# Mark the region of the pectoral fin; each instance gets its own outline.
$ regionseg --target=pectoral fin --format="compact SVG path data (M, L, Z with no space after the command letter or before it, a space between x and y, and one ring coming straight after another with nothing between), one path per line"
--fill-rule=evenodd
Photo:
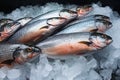
M92 43L90 42L85 41L81 41L77 43L87 44L86 45L88 46Z
M14 60L11 59L9 60L4 61L0 64L6 64L11 65L12 64Z
M92 29L94 30L90 30L90 32L97 32L99 30L97 29Z
M50 26L45 26L43 27L39 29L48 29L49 27Z

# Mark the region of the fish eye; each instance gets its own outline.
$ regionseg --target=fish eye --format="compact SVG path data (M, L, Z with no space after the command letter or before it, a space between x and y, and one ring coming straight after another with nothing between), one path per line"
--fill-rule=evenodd
M31 47L29 48L24 49L28 52L32 52L32 48Z
M101 37L107 39L107 36L106 35L102 35Z

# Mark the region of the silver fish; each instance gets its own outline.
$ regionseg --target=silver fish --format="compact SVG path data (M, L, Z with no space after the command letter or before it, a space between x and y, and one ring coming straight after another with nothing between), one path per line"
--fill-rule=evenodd
M14 23L6 23L5 25L1 26L0 31L0 42L2 42L6 40L12 35L19 29L21 28L21 24L17 22L12 22Z
M2 18L4 19L0 19L0 27L8 23L10 23L14 22L14 20L6 18Z
M0 67L8 64L11 65L13 63L15 63L22 64L31 60L38 56L40 53L40 49L36 47L30 47L25 45L19 44L11 44L3 43L5 44L0 44Z
M82 55L90 52L95 51L102 49L107 46L112 42L112 38L109 36L105 34L99 33L90 33L80 32L78 33L73 33L65 34L55 35L51 37L50 37L36 45L38 47L41 49L41 53L44 53L48 55L58 56L59 55L63 56L68 55L72 55L77 54Z
M53 17L55 18L51 18L37 21L31 24L28 24L23 28L18 31L12 36L11 37L7 42L12 43L22 43L30 45L34 44L40 41L49 36L53 33L60 28L65 27L62 25L65 25L67 20L65 18L59 17Z
M63 9L61 10L56 10L50 11L41 15L38 16L32 19L29 23L30 23L34 22L38 20L51 18L54 17L62 17L67 19L68 21L76 18L77 17L77 13L74 11L72 11L67 9Z
M78 32L99 32L103 33L104 32L110 28L112 27L112 23L111 22L100 19L95 19L97 20L93 19L94 20L90 19L92 20L87 20L79 22L74 24L70 24L66 26L63 30L57 33L56 35L61 34L71 33Z
M25 25L33 19L32 17L23 17L25 18L21 18L15 21L18 22L22 25L20 26L24 26Z

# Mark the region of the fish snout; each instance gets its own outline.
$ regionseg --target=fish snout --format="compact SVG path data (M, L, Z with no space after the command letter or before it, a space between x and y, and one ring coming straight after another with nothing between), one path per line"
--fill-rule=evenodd
M108 36L107 35L106 44L108 45L112 43L113 42L112 37Z

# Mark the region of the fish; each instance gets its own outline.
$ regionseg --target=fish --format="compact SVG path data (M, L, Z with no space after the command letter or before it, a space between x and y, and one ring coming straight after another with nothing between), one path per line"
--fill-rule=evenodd
M34 45L38 43L36 42L39 42L51 35L57 30L64 27L65 24L66 26L66 20L67 22L66 18L58 17L54 17L52 18L41 20L39 20L31 24L28 24L23 27L25 28L23 28L18 31L12 36L9 38L10 39L5 42L9 43L20 43L28 45Z
M5 41L6 40L11 36L20 28L21 28L21 24L17 22L12 22L14 23L7 23L0 27L0 43Z
M20 26L24 26L34 18L30 17L23 17L25 18L21 18L15 21L18 22L22 25Z
M56 10L50 11L46 13L40 15L32 19L28 24L30 24L38 20L46 19L54 17L61 17L65 18L69 21L70 21L76 18L77 16L77 12L71 10L65 9L61 9L63 10Z
M96 32L103 33L112 27L112 23L108 21L101 19L90 19L92 20L87 20L83 21L73 24L69 25L71 24L67 25L64 29L61 29L63 30L54 35L64 34L68 33L81 32Z
M8 65L12 65L13 63L18 64L23 64L32 60L34 60L38 55L39 57L40 51L40 49L36 47L23 45L24 44L13 44L3 43L5 44L1 43L0 46L0 67Z
M0 27L8 23L10 23L14 22L14 20L6 18L2 18L4 19L0 19Z
M52 56L59 56L74 55L80 55L89 54L91 52L95 52L104 48L108 46L113 41L111 37L105 34L101 33L96 33L82 32L78 32L76 33L62 34L58 35L54 35L37 44L36 46L41 49L41 54L47 54L49 57L49 55Z

